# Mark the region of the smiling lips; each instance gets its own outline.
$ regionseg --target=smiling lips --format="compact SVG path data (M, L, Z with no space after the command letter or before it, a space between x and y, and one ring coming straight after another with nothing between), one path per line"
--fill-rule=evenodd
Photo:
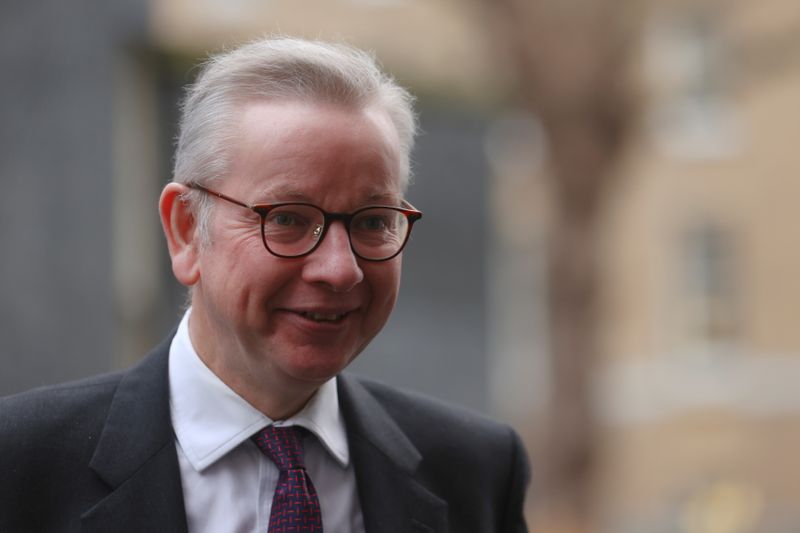
M326 322L334 322L339 320L344 317L348 313L328 313L306 312L301 312L300 314L305 317L315 321Z
M338 322L344 319L352 311L313 311L293 310L289 309L288 311L310 320L317 322L326 322L331 323Z

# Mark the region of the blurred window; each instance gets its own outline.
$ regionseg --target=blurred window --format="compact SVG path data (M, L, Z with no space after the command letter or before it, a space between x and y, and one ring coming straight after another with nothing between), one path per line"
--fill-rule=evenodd
M715 23L716 18L712 12L691 12L655 22L648 33L647 51L645 65L649 81L652 106L649 113L649 124L654 138L659 147L674 157L701 158L726 156L735 150L737 137L733 109L727 97L729 91L727 54Z
M733 235L728 229L712 223L704 222L690 227L683 236L681 246L683 288L680 308L685 335L683 336L690 346L706 352L728 351L738 338L737 301L735 276L736 266L736 258Z

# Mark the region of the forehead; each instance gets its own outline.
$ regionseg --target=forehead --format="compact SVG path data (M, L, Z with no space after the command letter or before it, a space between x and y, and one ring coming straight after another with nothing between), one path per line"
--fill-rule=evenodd
M266 101L249 103L241 106L229 179L239 181L263 201L288 200L317 200L320 196L347 197L364 201L376 201L388 196L400 196L404 190L401 173L399 139L391 121L383 112L373 109L359 109L327 104L291 101L285 102Z

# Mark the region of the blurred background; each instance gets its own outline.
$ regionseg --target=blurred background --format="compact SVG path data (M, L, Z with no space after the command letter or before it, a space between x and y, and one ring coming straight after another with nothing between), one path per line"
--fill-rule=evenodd
M548 533L785 533L800 531L800 327L795 306L800 300L800 250L793 239L800 183L800 7L795 0L563 0L73 0L6 0L0 11L0 395L124 367L136 362L177 323L185 297L170 271L155 207L160 189L169 179L178 100L205 55L270 32L343 41L374 51L387 70L417 95L423 133L414 154L415 179L408 198L426 213L407 248L401 299L389 324L352 370L479 410L510 423L522 434L533 461L533 480L526 511L532 531Z

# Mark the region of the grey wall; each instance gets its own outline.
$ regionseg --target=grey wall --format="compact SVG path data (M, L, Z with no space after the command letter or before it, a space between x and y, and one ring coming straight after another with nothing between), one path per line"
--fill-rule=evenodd
M0 7L0 225L0 393L24 389L34 385L72 378L111 368L115 323L110 289L111 173L112 84L114 61L120 50L135 43L144 32L144 2L61 0L3 1Z

